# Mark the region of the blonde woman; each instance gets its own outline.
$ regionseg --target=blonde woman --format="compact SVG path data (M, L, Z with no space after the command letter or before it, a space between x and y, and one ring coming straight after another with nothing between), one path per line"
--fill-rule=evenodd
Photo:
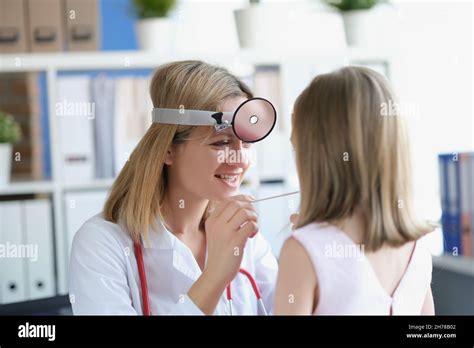
M220 151L227 149L245 153L251 145L238 139L230 128L217 132L214 127L158 123L153 123L134 150L112 187L103 211L86 222L74 237L70 261L70 293L73 312L79 314L229 314L232 309L234 314L262 314L259 303L263 302L268 310L272 309L277 264L266 241L258 231L258 219L250 197L236 194L249 165L245 158L237 163L218 161ZM225 70L199 61L183 61L164 65L156 71L151 81L150 94L155 108L159 109L231 112L252 97L252 93L242 82ZM243 267L255 280L260 290L262 301L258 302L252 288L245 275L238 273ZM229 282L232 286L232 308L224 293ZM206 209L210 201L213 209ZM182 117L178 111L175 117Z
M279 271L276 292L275 314L320 314L324 315L365 314L377 315L408 314L434 314L434 306L430 287L432 266L430 254L418 240L433 229L431 225L416 221L411 199L410 155L406 134L399 114L384 115L381 110L396 101L386 81L379 73L361 67L347 67L335 72L317 76L298 98L294 106L292 140L296 153L296 160L301 189L301 212L296 218L296 230L285 243L280 254Z

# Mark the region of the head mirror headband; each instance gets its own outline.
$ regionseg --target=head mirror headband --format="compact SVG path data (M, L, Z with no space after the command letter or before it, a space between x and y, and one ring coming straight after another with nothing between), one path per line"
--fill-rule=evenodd
M272 132L276 122L277 114L273 105L267 100L263 98L252 98L245 101L233 112L223 112L196 110L159 108L154 108L152 112L152 121L156 123L201 126L214 126L215 130L219 132L228 128L232 127L234 134L241 140L245 142L252 143L262 140Z

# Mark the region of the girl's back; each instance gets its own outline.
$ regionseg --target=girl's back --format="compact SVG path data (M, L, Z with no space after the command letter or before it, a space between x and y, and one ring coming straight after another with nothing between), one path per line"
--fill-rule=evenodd
M419 315L422 311L425 297L430 288L431 276L431 255L420 242L410 242L398 248L384 247L374 252L365 254L363 245L357 243L357 236L354 238L335 226L327 223L312 223L294 231L293 236L305 250L309 257L317 278L317 291L315 295L315 306L314 314L325 315L385 315L389 314L402 315Z

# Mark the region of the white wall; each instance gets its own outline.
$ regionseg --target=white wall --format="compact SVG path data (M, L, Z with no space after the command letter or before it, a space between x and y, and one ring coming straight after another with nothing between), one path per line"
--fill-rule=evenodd
M474 151L472 68L473 50L472 15L472 2L439 1L409 2L396 2L397 12L397 28L394 45L395 53L391 76L394 86L402 102L416 104L420 113L409 118L409 126L412 148L412 158L414 174L415 202L421 215L429 219L439 220L441 213L439 198L439 183L437 154L447 152ZM439 234L437 247L441 248Z

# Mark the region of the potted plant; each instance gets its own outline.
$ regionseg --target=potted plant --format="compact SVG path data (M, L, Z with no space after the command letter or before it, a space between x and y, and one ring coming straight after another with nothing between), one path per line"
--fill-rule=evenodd
M136 27L139 47L142 49L147 50L157 51L163 54L169 53L171 48L173 29L171 20L168 16L169 12L176 6L176 0L133 0L133 5L138 19Z
M21 131L18 123L14 120L12 116L0 111L0 186L4 186L10 182L11 171L12 155L12 144L18 142L21 137Z
M375 21L376 17L373 10L374 6L380 1L376 0L324 0L330 5L338 9L341 13L343 18L346 35L347 44L350 46L366 46L370 41L371 33L380 29Z
M240 47L243 48L254 48L259 46L259 42L258 36L260 29L261 19L263 15L263 11L260 5L259 7L260 0L250 0L249 2L250 6L242 9L235 10L234 13Z

